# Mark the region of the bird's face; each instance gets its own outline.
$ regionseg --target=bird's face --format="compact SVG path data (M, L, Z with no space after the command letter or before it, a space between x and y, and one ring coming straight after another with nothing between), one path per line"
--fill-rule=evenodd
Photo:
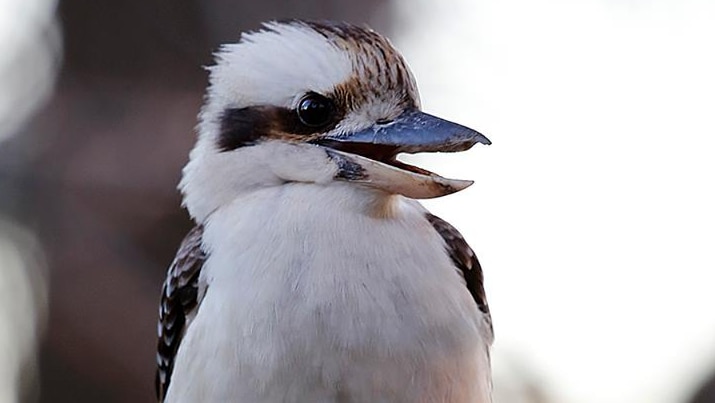
M321 184L346 183L383 195L400 194L412 198L433 198L458 191L470 185L471 181L447 179L427 171L397 161L396 154L443 151L450 152L466 150L476 143L489 144L489 140L474 130L425 114L419 110L419 96L413 76L401 56L384 37L370 30L349 25L292 21L266 24L263 30L244 35L239 43L224 46L217 55L217 63L210 68L210 84L198 126L199 138L185 169L181 185L185 204L193 216L199 220L242 194L266 187L296 182Z

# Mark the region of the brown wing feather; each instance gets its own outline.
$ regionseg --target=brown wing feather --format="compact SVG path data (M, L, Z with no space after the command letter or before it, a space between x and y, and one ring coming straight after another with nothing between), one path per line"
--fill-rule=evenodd
M206 256L201 247L203 230L203 226L196 226L187 235L182 242L176 256L169 269L162 290L162 295L159 312L157 357L156 390L159 402L163 402L169 386L174 363L174 359L187 325L187 317L190 317L198 306L199 290L199 274L205 260Z
M483 283L483 275L481 266L474 252L457 229L447 222L438 217L428 213L426 217L431 224L444 240L448 252L456 267L462 274L468 289L477 304L478 308L485 314L485 317L491 327L491 318Z

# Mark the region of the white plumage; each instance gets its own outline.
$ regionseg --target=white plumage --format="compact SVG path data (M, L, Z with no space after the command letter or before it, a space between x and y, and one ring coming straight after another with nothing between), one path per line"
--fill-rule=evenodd
M381 134L420 105L413 79L401 58L385 40L374 32L343 24L293 22L269 24L265 30L245 36L240 43L224 47L211 71L211 84L199 127L199 138L181 182L186 207L197 224L170 269L160 310L158 387L161 400L168 403L221 402L490 402L491 385L489 356L492 333L477 260L453 227L430 215L418 202L408 197L433 197L459 190L464 184L394 162L394 157L364 150L385 146ZM294 117L307 93L328 97L336 121L316 128ZM437 151L436 145L417 145L401 140L387 146L393 152ZM452 139L439 146L450 152L484 141L470 130L470 140ZM374 139L356 148L351 136L374 127ZM352 91L363 95L349 95L349 103L337 98Z

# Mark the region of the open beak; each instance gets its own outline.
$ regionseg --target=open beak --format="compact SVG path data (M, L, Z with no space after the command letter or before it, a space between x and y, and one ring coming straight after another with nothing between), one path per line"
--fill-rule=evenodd
M336 178L378 188L390 193L400 194L415 199L435 198L456 192L464 189L474 183L469 180L448 179L423 169L406 164L397 160L398 153L442 152L454 152L467 150L477 143L492 144L485 136L476 131L461 125L413 109L406 111L389 123L375 125L359 132L323 137L315 142L329 149L329 155L336 163L338 170Z

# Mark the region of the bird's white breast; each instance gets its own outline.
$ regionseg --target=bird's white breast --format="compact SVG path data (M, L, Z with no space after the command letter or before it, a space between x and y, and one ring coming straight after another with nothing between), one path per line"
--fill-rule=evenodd
M443 242L424 217L424 211L416 202L395 196L383 196L349 185L335 184L328 186L294 183L262 189L242 197L212 215L204 230L204 246L209 256L200 277L208 289L179 349L166 403L217 402L487 402L490 386L487 349L487 331L480 312L445 250Z

